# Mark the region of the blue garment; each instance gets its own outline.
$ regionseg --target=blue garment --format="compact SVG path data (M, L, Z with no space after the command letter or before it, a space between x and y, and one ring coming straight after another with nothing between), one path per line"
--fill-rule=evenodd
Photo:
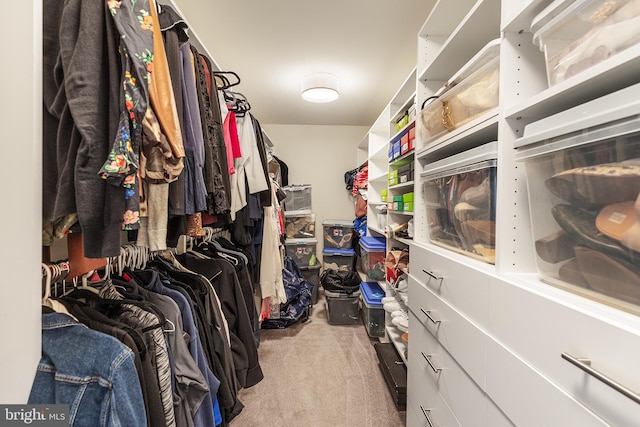
M203 175L204 161L204 140L193 65L189 43L187 41L180 49L182 86L184 105L184 118L183 141L186 156L184 169L188 173L185 177L185 207L187 215L207 210L206 200L207 192Z
M205 399L194 416L194 427L218 425L222 420L219 409L216 404L215 397L219 387L220 382L211 371L207 362L193 315L191 306L185 296L178 291L169 288L163 285L156 272L152 271L156 277L144 286L150 290L169 297L176 302L182 315L183 325L183 330L189 337L188 347L191 355L206 379L209 386L210 393ZM216 419L216 414L220 419Z
M69 426L143 426L147 425L145 408L140 384L134 364L134 353L118 340L106 334L90 329L67 315L60 313L42 314L42 354L28 401L29 404L70 404Z

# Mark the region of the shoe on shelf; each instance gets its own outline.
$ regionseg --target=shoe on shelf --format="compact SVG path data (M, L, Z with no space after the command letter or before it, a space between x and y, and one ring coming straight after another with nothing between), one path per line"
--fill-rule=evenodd
M395 300L394 301L386 303L383 304L383 308L386 312L391 313L395 311L403 309L401 303Z
M396 326L400 331L404 332L408 332L408 316L404 316L400 315L392 319L392 324Z
M395 285L395 288L397 292L402 293L406 293L408 290L408 280L406 279L406 275L402 275L397 281Z
M401 309L402 310L397 310L390 313L391 318L394 318L400 316L407 316L407 312L406 311Z
M397 301L397 298L394 296L386 296L381 299L381 303L383 304Z
M401 340L406 344L407 344L409 339L409 335L408 332L404 332L401 337Z

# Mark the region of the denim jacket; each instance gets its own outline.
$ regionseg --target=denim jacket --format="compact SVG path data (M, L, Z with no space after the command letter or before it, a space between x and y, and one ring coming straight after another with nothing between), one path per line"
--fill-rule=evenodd
M59 313L42 314L42 356L39 363L29 398L29 404L69 404L69 425L74 426L143 426L147 425L144 404L140 383L135 369L133 352L118 340L106 334L90 329L67 315Z

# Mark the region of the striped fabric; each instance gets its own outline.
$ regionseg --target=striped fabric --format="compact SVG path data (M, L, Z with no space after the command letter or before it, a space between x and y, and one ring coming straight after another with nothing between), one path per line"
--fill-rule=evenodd
M159 326L159 320L156 315L132 304L122 304L123 312L115 319L136 328L145 329L144 335L148 346L152 348L156 356L158 380L160 387L161 398L167 427L176 427L173 400L173 393L171 383L171 372L168 352L165 339L163 333L163 328ZM107 281L100 291L101 297L108 299L119 300L124 299L116 290L111 282Z

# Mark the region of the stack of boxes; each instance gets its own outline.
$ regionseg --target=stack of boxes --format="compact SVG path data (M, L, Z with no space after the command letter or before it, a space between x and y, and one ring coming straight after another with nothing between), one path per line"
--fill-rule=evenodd
M354 270L355 252L352 247L353 231L353 225L352 221L335 220L325 220L323 223L323 270L329 269L338 270ZM327 314L329 323L338 325L349 324L356 324L359 320L359 307L360 291L357 291L350 295L345 293L327 291L325 288L325 295L327 303Z
M414 212L414 192L409 192L401 195L397 195L393 196L393 200L388 202L388 209L390 210L402 212Z
M285 242L286 254L294 260L302 272L305 279L314 284L314 290L312 296L312 303L317 302L317 290L319 282L320 265L317 258L317 240L315 236L315 227L316 217L311 208L311 185L291 185L282 187L286 195L284 203L285 229L286 238Z

